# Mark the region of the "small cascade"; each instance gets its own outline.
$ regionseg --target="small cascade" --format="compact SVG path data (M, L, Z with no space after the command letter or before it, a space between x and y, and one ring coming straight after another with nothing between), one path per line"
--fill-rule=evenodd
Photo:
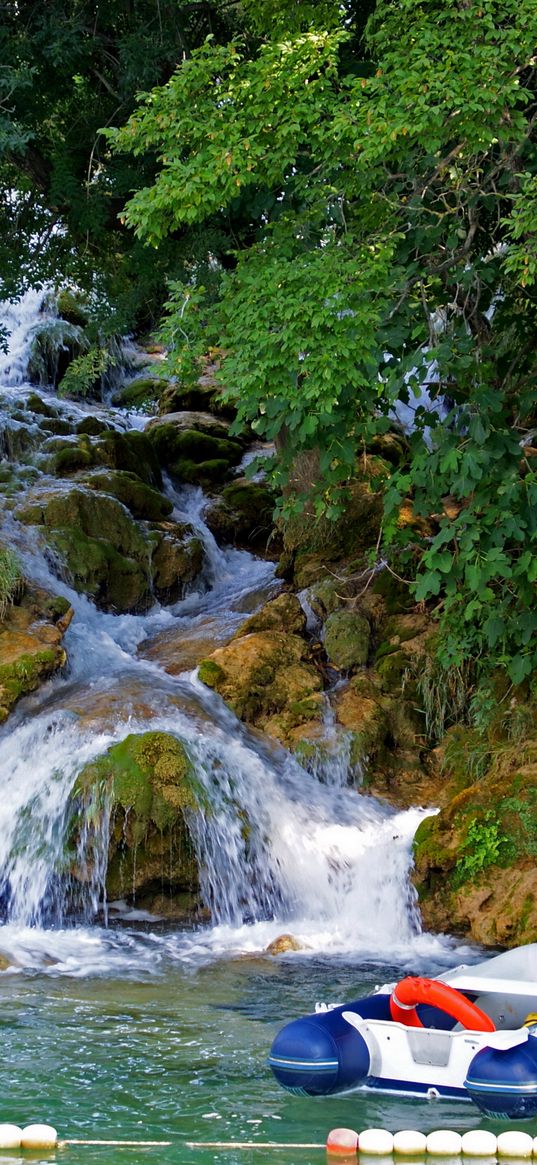
M408 876L413 835L423 811L396 812L358 790L350 779L350 738L337 728L328 695L323 733L317 753L304 765L276 744L248 730L194 672L173 675L138 649L162 632L176 627L186 634L210 621L215 638L230 636L248 613L279 591L273 564L244 551L219 547L204 521L205 495L192 485L179 488L167 480L164 488L174 507L171 520L190 524L204 545L205 573L184 598L166 607L157 603L144 615L104 613L55 576L33 530L6 516L1 537L16 548L28 577L70 600L76 615L65 637L69 669L22 702L0 731L0 912L7 925L0 929L0 949L28 949L28 928L69 925L79 938L78 974L89 946L108 948L116 941L111 933L88 940L88 923L102 917L110 814L106 800L99 806L99 819L88 819L72 842L72 792L82 767L131 733L162 729L182 741L196 769L200 808L190 811L189 826L201 873L203 895L214 923L200 932L150 939L171 957L194 960L237 950L259 950L284 930L292 930L311 952L335 951L356 957L406 958L423 940ZM12 313L11 351L0 367L1 380L23 399L25 362L32 331L38 320L44 292L36 292L4 310ZM129 957L147 966L146 939L132 939ZM129 422L124 413L109 409L108 419L120 428ZM74 936L60 939L67 961L78 940ZM31 950L46 949L46 941L39 938Z
M0 353L0 387L14 387L27 383L27 368L32 340L38 326L49 320L54 319L56 315L48 288L35 289L31 287L19 300L0 302L0 327L8 333L8 342L7 351Z

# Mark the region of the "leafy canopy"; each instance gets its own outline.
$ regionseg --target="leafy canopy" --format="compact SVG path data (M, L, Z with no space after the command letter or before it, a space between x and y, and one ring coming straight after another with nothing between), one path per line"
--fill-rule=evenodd
M535 68L537 9L533 0L378 0L359 55L356 13L340 5L308 6L308 21L284 20L294 5L276 4L279 17L260 44L206 41L165 84L148 93L122 129L109 132L115 154L157 158L156 176L128 201L124 216L139 238L162 250L179 236L195 239L210 224L204 263L192 258L188 277L171 284L165 331L175 372L185 379L209 344L223 348L222 379L239 398L239 423L250 422L264 439L280 439L280 473L284 479L297 452L321 449L320 505L335 513L363 442L388 426L396 401L415 408L409 462L392 476L386 492L385 534L417 570L416 596L439 601L442 614L441 658L446 664L474 660L485 670L504 663L514 684L531 674L537 662L537 474L533 437L535 426L536 275ZM417 533L398 529L398 506L410 494L416 514L434 517L433 535L419 546ZM260 31L264 6L251 3ZM442 404L432 413L423 389Z

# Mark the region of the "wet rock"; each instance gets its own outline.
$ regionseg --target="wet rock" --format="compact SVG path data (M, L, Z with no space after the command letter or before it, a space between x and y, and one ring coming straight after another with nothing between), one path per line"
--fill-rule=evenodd
M108 801L111 805L109 856L106 885L109 900L122 899L151 910L156 901L162 914L162 898L179 899L179 911L184 909L185 895L189 895L193 906L197 905L198 872L187 824L188 815L197 809L192 766L182 743L170 734L161 731L129 736L83 769L78 778L72 796L72 835L75 840L82 828L93 827L97 844Z
M310 661L310 651L307 643L296 635L282 636L281 631L265 631L244 635L235 639L226 647L217 649L208 659L201 662L199 669L199 679L218 692L240 718L261 728L284 743L296 727L322 718L322 678Z
M68 601L27 583L24 594L11 606L6 609L4 617L0 622L0 724L4 721L19 698L33 691L42 683L66 664L67 654L61 643L68 616L73 617Z
M275 502L274 495L261 484L240 479L224 487L220 496L212 501L205 511L205 521L219 543L230 544L249 549L258 548L266 549L274 532L273 514Z
M173 603L184 596L188 584L193 582L201 572L204 562L204 550L203 545L190 525L170 522L152 526L152 533L155 537L156 542L151 561L152 580L155 597L164 603Z
M126 471L97 471L83 478L84 484L90 489L113 496L125 506L135 518L156 522L168 517L174 508L172 502L161 493L141 480L136 474Z
M77 487L55 493L47 490L35 491L15 512L15 517L22 522L40 525L45 528L47 545L53 549L61 560L66 576L76 590L89 595L104 609L123 611L145 609L151 602L151 583L147 540L126 509L114 498Z
M148 429L147 439L151 442L160 463L181 482L206 486L225 481L229 475L231 467L240 461L244 450L240 442L221 436L216 436L195 428L184 428L182 423L170 423L168 417L162 422Z
M306 944L297 939L292 934L282 934L270 943L265 949L265 953L275 956L292 951L297 951L309 949Z

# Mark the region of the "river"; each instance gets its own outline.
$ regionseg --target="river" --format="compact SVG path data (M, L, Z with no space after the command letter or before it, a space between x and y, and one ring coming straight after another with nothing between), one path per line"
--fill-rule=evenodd
M476 1126L476 1111L462 1104L435 1105L366 1094L316 1100L285 1095L274 1082L265 1062L275 1031L288 1019L312 1008L317 999L343 1001L410 970L431 972L477 955L446 937L423 934L409 877L412 838L424 810L395 811L348 785L345 738L309 773L287 751L251 732L198 680L194 665L200 642L216 645L279 588L272 563L244 551L217 546L203 519L205 499L200 489L165 482L176 519L193 523L204 545L204 577L182 601L138 615L105 614L55 576L34 533L4 513L2 539L16 548L27 576L70 599L76 615L65 637L69 669L20 703L0 732L0 890L7 905L0 933L0 949L14 965L0 975L4 1079L1 1119L22 1123L50 1121L64 1138L172 1139L172 1149L69 1149L68 1162L101 1161L245 1161L253 1158L237 1151L186 1150L185 1140L323 1141L333 1125L433 1128L453 1122L458 1129ZM130 733L151 728L172 732L185 742L213 812L197 814L191 827L212 922L186 929L103 900L107 837L88 884L85 918L75 925L52 893L69 792L82 765ZM32 293L5 311L12 331L11 349L0 365L0 408L4 431L17 428L17 409L31 390L25 379L28 347L43 297ZM39 394L70 418L96 412L121 429L145 426L149 417L59 400L50 389ZM303 942L303 951L274 958L264 953L269 941L289 930ZM255 824L245 849L241 811ZM322 1154L304 1151L299 1161L322 1160ZM254 1160L268 1163L271 1151L258 1149ZM285 1165L299 1159L291 1152L277 1157ZM327 701L327 736L332 731Z

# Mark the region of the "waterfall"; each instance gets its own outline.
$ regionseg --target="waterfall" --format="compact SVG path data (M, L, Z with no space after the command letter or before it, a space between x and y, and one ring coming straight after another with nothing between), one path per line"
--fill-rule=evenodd
M7 948L28 966L50 948L42 928L78 923L53 941L80 974L85 958L92 967L97 950L109 952L127 939L86 927L103 905L107 841L106 806L100 850L89 862L82 851L70 854L68 831L71 792L82 767L130 733L159 729L173 734L185 745L195 768L201 795L200 809L190 812L189 825L201 872L202 890L213 921L201 931L129 939L129 957L146 966L149 942L170 957L194 959L230 951L259 949L283 930L292 930L309 950L375 958L408 958L428 944L439 954L443 943L422 934L409 877L412 839L424 811L418 809L396 812L349 784L348 738L339 737L327 702L325 746L307 769L281 747L246 728L213 692L200 683L195 671L172 675L143 652L156 635L178 627L193 635L209 622L215 642L238 627L246 615L279 591L273 564L240 550L219 547L203 520L206 497L195 487L176 488L168 481L165 488L174 506L172 520L191 523L204 544L206 565L203 577L182 600L166 608L157 604L144 615L105 614L55 576L32 531L7 516L1 537L16 546L28 576L70 600L76 615L65 637L70 668L23 702L0 730L0 908L6 923L0 930L0 950ZM10 308L13 328L10 352L0 366L0 389L23 391L28 346L44 295L35 291ZM79 867L86 861L85 881L78 893L76 918L71 917L73 887L68 871L75 858ZM77 406L53 397L57 413L72 416ZM124 428L125 414L108 412L112 422Z

